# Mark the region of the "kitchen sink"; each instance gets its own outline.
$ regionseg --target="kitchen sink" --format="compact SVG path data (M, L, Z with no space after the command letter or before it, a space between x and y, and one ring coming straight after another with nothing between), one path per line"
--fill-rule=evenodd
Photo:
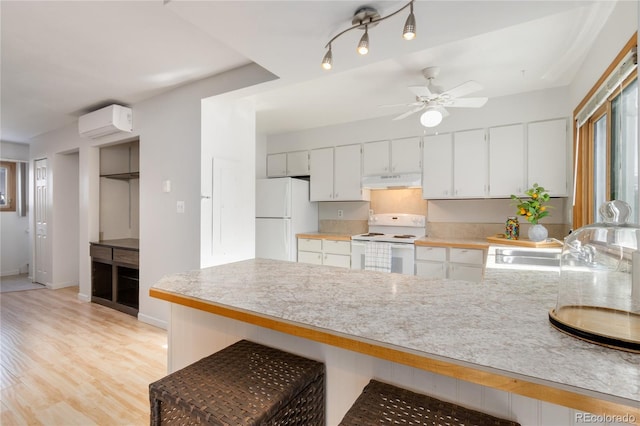
M559 268L560 264L561 253L560 249L519 248L499 247L492 246L489 251L487 259L487 267L509 267L515 269L528 269L549 268L554 269Z

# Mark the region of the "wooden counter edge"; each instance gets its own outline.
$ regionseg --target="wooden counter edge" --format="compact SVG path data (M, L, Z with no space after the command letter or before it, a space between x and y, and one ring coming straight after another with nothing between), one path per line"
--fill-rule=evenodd
M351 235L341 234L296 234L296 238L313 239L320 239L324 240L325 239L343 241L351 241Z
M388 347L371 343L284 321L215 304L198 299L169 292L159 289L151 288L148 293L151 297L258 326L337 347L431 372L540 400L599 415L630 415L640 422L640 407L621 404L538 383L528 381L453 363L435 359Z
M481 249L486 250L490 247L488 243L480 242L456 242L443 240L435 241L416 240L414 243L416 247L417 246L440 247L447 247L469 249Z

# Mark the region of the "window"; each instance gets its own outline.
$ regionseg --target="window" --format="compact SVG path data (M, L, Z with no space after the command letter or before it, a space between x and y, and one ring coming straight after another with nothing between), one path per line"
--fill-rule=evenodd
M16 211L16 162L0 161L0 211Z
M575 152L575 193L573 219L574 228L601 221L598 209L605 201L617 199L629 203L632 209L631 223L640 223L638 184L639 180L638 169L638 93L637 72L634 61L630 60L636 47L636 35L634 35L593 89L576 110L575 118L578 125L574 146Z

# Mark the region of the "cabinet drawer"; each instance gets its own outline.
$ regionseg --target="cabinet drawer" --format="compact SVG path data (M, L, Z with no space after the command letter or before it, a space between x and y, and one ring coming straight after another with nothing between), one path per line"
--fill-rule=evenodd
M331 254L324 254L323 265L335 266L339 267L350 268L351 266L351 258L349 255Z
M445 263L435 262L416 262L415 266L416 270L415 272L417 276L428 277L426 278L442 279L446 278L446 270Z
M139 262L139 253L138 251L113 248L113 260L116 262L120 262L138 266Z
M478 249L473 249L451 248L450 251L450 262L463 263L479 265L483 265L484 261L484 250Z
M351 251L351 242L349 241L325 240L322 241L323 251L327 253L346 255L350 255Z
M98 258L102 259L111 260L112 258L112 248L110 247L101 246L95 245L91 245L90 248L90 256L94 258Z
M322 264L322 255L320 252L316 252L298 251L298 262L301 263L317 264L318 265Z
M478 282L482 281L483 271L482 266L473 266L454 264L449 264L449 278L459 280Z
M298 250L309 251L315 251L319 252L322 251L322 240L318 239L312 239L302 238L298 240Z
M417 246L416 249L416 256L415 254L417 260L424 260L445 262L447 249L444 247L437 247Z

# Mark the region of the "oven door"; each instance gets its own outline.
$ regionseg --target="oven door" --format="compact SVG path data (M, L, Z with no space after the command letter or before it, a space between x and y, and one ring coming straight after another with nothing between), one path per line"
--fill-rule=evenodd
M404 243L391 243L391 272L397 273L401 273L410 275L414 275L414 244ZM352 240L351 245L351 269L364 269L365 261L365 251L366 241Z

